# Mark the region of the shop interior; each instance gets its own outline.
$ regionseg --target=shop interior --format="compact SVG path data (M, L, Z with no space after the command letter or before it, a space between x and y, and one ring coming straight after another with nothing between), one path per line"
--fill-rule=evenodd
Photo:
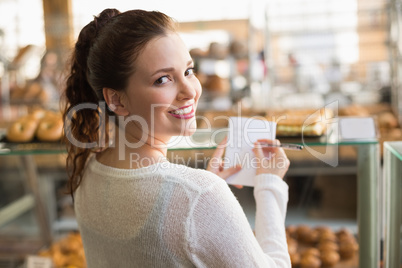
M173 144L168 153L169 160L197 168L206 168L207 161L228 125L228 116L256 117L277 122L276 136L281 142L304 145L301 151L286 150L291 165L285 179L289 186L289 200L285 224L289 235L289 252L296 253L292 258L292 267L300 267L300 253L308 247L318 247L319 230L328 229L336 236L348 235L351 243L337 249L339 257L335 262L315 267L402 267L402 75L402 0L292 0L206 1L195 3L176 1L116 1L113 7L123 11L130 9L160 10L177 20L179 32L195 62L196 74L203 88L197 111L197 132L186 142ZM93 17L111 4L106 1L50 0L1 0L0 5L0 268L67 267L85 268L86 264L71 197L66 192L66 151L60 137L52 140L36 136L25 142L14 141L8 133L11 125L28 114L43 111L61 119L60 109L68 59L79 32ZM229 185L243 207L252 228L254 227L255 206L252 187L237 188ZM360 133L354 133L348 138L341 126L349 126L354 122L373 123Z

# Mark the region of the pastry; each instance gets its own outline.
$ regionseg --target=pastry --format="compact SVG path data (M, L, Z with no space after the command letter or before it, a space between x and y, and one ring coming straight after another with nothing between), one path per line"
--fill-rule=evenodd
M321 252L321 261L323 266L327 267L331 267L335 265L339 262L340 258L340 256L337 251L331 250L326 250Z
M321 266L321 262L320 258L310 254L308 255L302 256L301 260L300 261L300 267L303 268L318 268Z
M38 123L36 119L33 117L29 115L19 119L8 127L6 135L7 140L11 142L28 142L33 140Z
M340 242L339 247L339 253L342 259L349 259L353 257L356 253L358 250L358 245L355 241L351 240L344 240Z
M297 267L300 263L301 259L300 254L296 252L297 253L289 253L290 258L292 267Z
M47 113L41 120L38 125L36 132L36 137L41 141L52 142L60 140L62 136L63 130L63 123L62 116L58 114L54 113Z

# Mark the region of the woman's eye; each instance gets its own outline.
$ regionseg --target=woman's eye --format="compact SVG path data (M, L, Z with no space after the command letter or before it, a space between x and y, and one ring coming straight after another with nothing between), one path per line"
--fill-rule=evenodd
M185 75L186 76L192 75L195 74L194 68L190 68L186 70Z
M170 80L169 79L167 76L163 76L159 78L153 83L156 85L161 85L166 83Z

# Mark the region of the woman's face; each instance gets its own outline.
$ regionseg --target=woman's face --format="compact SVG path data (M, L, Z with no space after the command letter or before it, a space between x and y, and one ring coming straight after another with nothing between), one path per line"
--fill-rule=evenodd
M188 50L179 36L175 33L169 33L168 35L156 38L150 41L145 47L143 51L138 57L135 63L136 72L129 78L129 85L126 91L126 95L123 101L130 115L134 115L133 120L137 128L141 125L142 133L146 132L150 136L166 142L173 136L184 135L190 135L194 133L196 129L195 113L201 92L201 86L199 81L194 74L194 64ZM131 128L127 131L139 131Z

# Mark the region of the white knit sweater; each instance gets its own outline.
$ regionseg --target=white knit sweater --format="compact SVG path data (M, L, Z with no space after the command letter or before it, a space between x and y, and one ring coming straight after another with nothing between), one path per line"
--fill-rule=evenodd
M119 169L106 166L100 163L93 157L88 164L82 183L75 193L75 209L80 232L82 236L87 262L89 268L164 267L215 267L219 268L230 267L290 267L290 260L287 250L284 223L288 198L288 185L276 176L268 174L256 176L254 192L257 206L255 236L239 203L224 180L211 172L165 162L138 169Z

